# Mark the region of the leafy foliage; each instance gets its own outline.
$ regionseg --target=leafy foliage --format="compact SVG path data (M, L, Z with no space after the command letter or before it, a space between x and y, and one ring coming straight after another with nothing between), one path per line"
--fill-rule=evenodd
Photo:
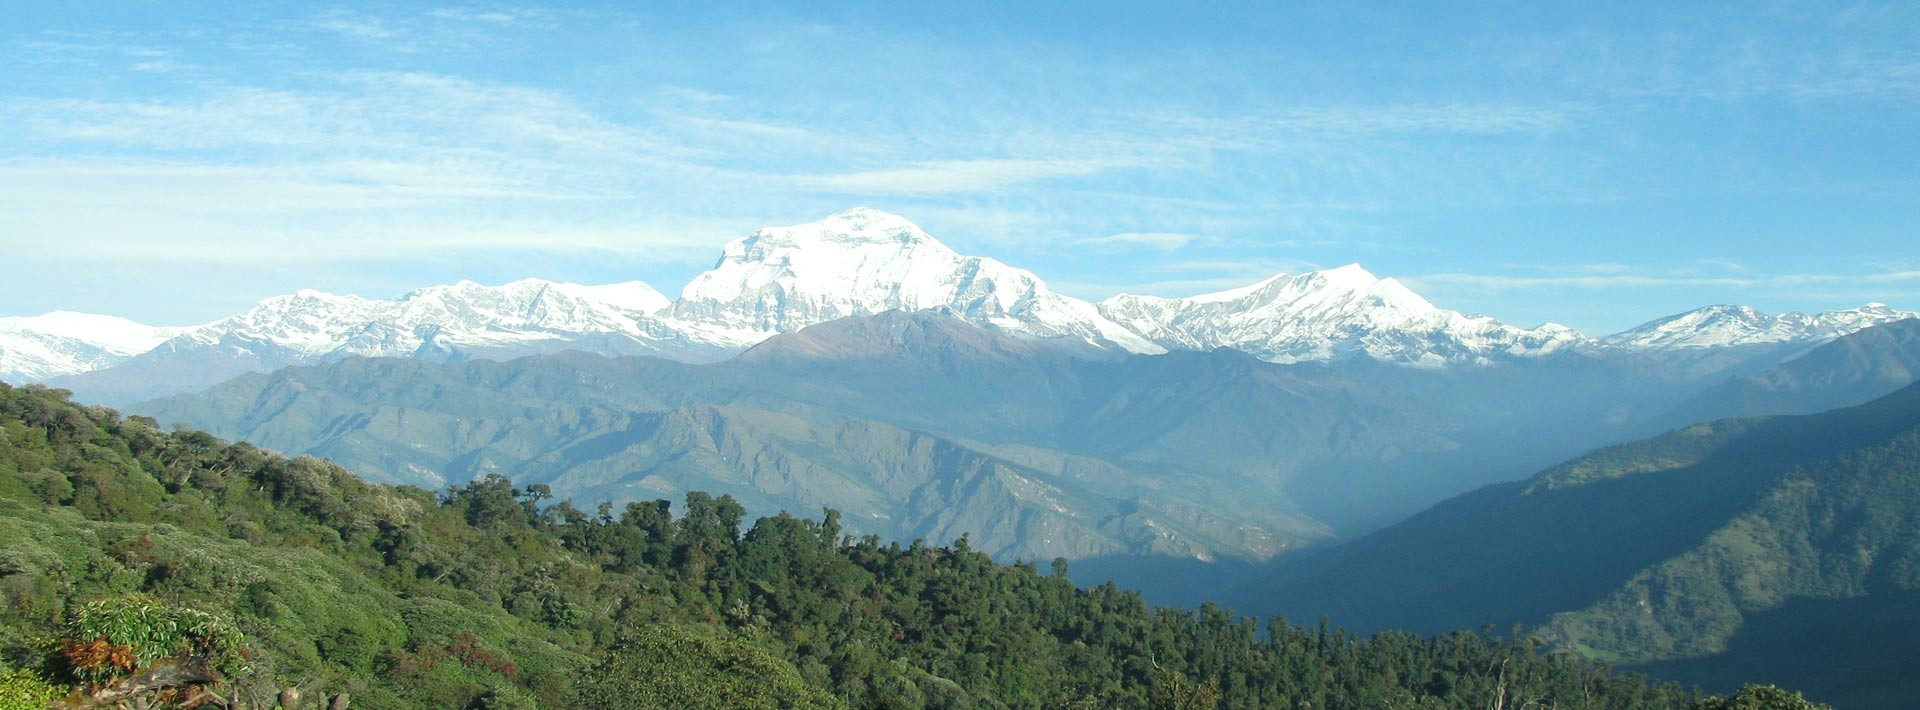
M63 690L35 673L27 670L0 668L0 710L45 710L50 703L64 695Z
M1425 638L1398 632L1359 638L1325 623L1306 630L1276 618L1263 625L1212 604L1194 610L1155 608L1111 584L1079 589L1060 572L1041 574L1033 563L998 565L963 537L947 548L845 535L837 512L812 521L783 514L746 523L743 506L728 496L689 495L677 518L664 500L584 510L494 475L436 493L369 484L322 460L285 458L191 430L163 432L150 421L68 403L57 390L0 387L0 657L16 668L57 665L59 642L105 638L138 660L191 647L230 651L235 641L214 618L247 637L251 664L236 681L328 689L371 707L563 707L621 702L637 707L715 699L737 706L899 708L1149 707L1159 698L1193 706L1359 708L1480 708L1494 698L1568 708L1685 708L1692 695L1520 642L1468 632Z
M165 605L143 594L94 600L78 608L64 627L61 654L72 673L83 679L100 681L160 662L190 655L207 658L211 667L230 675L244 674L250 669L242 654L243 636L228 623L207 612Z
M1773 686L1750 686L1743 688L1733 696L1726 698L1713 697L1705 700L1697 706L1697 710L1832 710L1832 707L1807 701L1800 693L1781 689Z
M838 699L804 683L795 668L770 651L742 638L713 639L667 625L644 628L635 637L623 640L586 672L577 697L583 705L602 708L647 707L726 710L827 709L846 707Z

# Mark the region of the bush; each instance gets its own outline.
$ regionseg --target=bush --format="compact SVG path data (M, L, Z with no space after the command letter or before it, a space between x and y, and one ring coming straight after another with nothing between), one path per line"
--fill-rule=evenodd
M101 683L163 662L190 657L202 658L208 667L230 677L250 670L242 653L244 637L224 620L205 612L166 605L142 594L94 600L75 611L66 626L60 654L76 678Z
M580 706L610 709L671 708L699 709L746 708L756 709L843 708L841 701L805 684L795 668L773 654L741 638L715 640L672 627L656 626L646 628L619 646L586 672L580 686Z
M30 671L24 670L0 668L0 710L45 710L50 703L66 694L66 689L52 684Z
M1768 685L1748 685L1729 698L1711 697L1695 706L1695 710L1833 710L1830 706L1814 703L1805 699L1800 693L1786 690Z

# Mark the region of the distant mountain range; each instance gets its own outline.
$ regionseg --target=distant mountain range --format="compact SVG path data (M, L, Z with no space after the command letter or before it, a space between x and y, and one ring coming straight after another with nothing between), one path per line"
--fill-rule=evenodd
M1664 350L1718 348L1762 344L1819 341L1841 336L1883 323L1920 316L1916 313L1900 311L1879 303L1870 303L1860 307L1814 314L1788 313L1777 316L1767 315L1749 307L1725 305L1709 306L1653 321L1602 339L1607 345L1636 350Z
M1508 362L1574 350L1614 350L1679 354L1710 375L1759 354L1755 367L1770 365L1777 346L1819 342L1869 326L1914 315L1877 304L1824 314L1769 316L1739 307L1716 306L1660 320L1598 341L1554 324L1528 329L1437 308L1393 279L1378 278L1356 265L1297 275L1279 275L1244 288L1184 298L1120 295L1095 305L1057 293L1032 273L986 258L960 255L902 217L859 207L807 225L763 229L726 245L716 267L699 275L672 301L643 282L588 286L530 279L492 287L469 282L425 288L385 301L309 291L268 299L247 312L206 325L158 329L111 317L64 313L0 320L0 381L43 381L73 390L84 399L114 404L202 389L237 375L354 356L412 357L430 360L492 359L574 350L613 355L653 355L685 362L723 360L773 336L833 320L894 310L932 310L1016 336L1126 354L1229 347L1272 362L1328 362L1360 357L1419 368ZM1737 360L1718 355L1731 348L1745 354Z
M889 311L833 320L772 338L725 362L689 364L653 357L609 358L580 352L500 362L357 358L240 377L198 394L133 405L132 410L286 451L327 456L378 480L437 488L494 472L553 486L557 494L583 501L644 499L698 489L734 493L757 511L843 509L854 526L904 539L972 532L976 546L1010 558L1155 554L1194 559L1260 559L1386 524L1466 489L1503 480L1630 435L1650 421L1683 417L1688 398L1710 386L1641 356L1570 351L1531 358L1502 367L1455 370L1399 367L1371 360L1273 364L1229 348L1132 356L970 323L947 313ZM1814 363L1857 342L1906 343L1871 329L1830 344L1801 360ZM1874 392L1831 393L1814 386L1808 396L1850 404ZM1884 348L1867 362L1900 362L1919 353ZM1898 373L1862 371L1858 377L1882 383ZM928 459L902 458L901 451L926 451Z
M1459 423L1393 391L1340 376L1319 366L1281 366L1228 350L1114 358L1051 340L1034 340L938 314L893 312L833 321L770 339L728 362L694 365L647 357L609 358L584 353L446 363L401 359L354 359L240 377L197 395L172 397L134 407L163 420L202 422L219 434L350 463L372 479L434 488L494 472L552 486L556 495L580 501L650 499L699 490L733 494L755 511L841 509L851 528L901 539L948 539L968 532L975 547L1006 559L1148 554L1194 559L1259 559L1334 537L1334 531L1287 499L1287 481L1331 460L1376 460L1454 448Z
M1691 423L1723 418L1783 414L1809 414L1856 404L1878 398L1920 380L1920 319L1909 318L1859 330L1825 343L1763 371L1749 375L1736 375L1692 397L1668 414L1649 421L1642 430L1650 435Z

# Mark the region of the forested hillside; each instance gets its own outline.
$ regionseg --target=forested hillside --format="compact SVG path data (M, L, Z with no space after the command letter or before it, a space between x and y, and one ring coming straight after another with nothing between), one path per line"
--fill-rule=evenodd
M545 488L489 477L439 493L365 483L323 460L289 459L192 430L162 431L150 420L72 404L58 390L0 388L0 660L0 703L32 707L32 697L130 692L143 699L250 704L285 688L351 696L355 707L1151 707L1482 708L1492 704L1573 708L1687 708L1692 696L1572 658L1466 632L1428 638L1390 632L1363 639L1335 628L1263 624L1222 609L1150 609L1138 595L1109 585L1076 589L1061 566L997 565L961 538L951 548L843 536L836 512L815 520L779 515L748 524L734 499L691 493L674 516L664 500L586 511L549 499Z
M1918 384L1864 405L1807 416L1721 420L1594 452L1521 482L1493 486L1457 498L1395 526L1284 570L1255 593L1266 609L1333 614L1361 628L1403 628L1429 632L1485 624L1526 626L1550 646L1728 689L1757 677L1782 679L1844 707L1908 708L1919 689L1920 644L1885 629L1912 629L1920 619L1920 395ZM1407 578L1423 580L1415 587L1395 583Z

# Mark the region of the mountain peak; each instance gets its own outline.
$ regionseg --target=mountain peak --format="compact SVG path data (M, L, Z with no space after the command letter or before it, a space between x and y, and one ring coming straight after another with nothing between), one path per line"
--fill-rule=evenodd
M1236 304L1243 307L1256 307L1262 304L1310 305L1319 303L1319 308L1349 309L1355 307L1389 308L1411 313L1421 313L1439 310L1395 279L1378 277L1357 263L1343 266L1293 275L1282 273L1247 286L1177 300L1199 304Z
M303 288L290 295L274 297L265 300L286 300L290 299L313 300L339 300L347 297L311 288Z
M950 249L904 217L866 207L855 207L814 222L790 226L761 228L752 235L727 244L722 260L738 254L743 258L764 258L784 249L827 250L874 247L889 247L904 250L923 248L952 254Z
M854 208L805 225L765 228L727 245L718 264L689 282L670 312L675 321L694 330L701 341L742 348L772 336L840 318L899 310L945 309L964 321L988 324L1024 336L1068 337L1140 352L1158 352L1160 348L1102 317L1093 305L1057 294L1032 273L989 259L958 254L904 218L869 208Z
M121 317L68 311L54 311L37 316L0 318L0 379L17 383L79 373L112 365L151 349L170 338L192 329L148 326Z
M1525 355L1551 352L1584 339L1565 329L1524 330L1483 317L1467 316L1438 308L1396 280L1379 278L1357 263L1294 275L1280 274L1241 288L1177 299L1117 296L1102 303L1103 314L1138 331L1168 349L1236 348L1273 362L1328 360L1361 353L1380 360L1430 366L1456 361L1480 361L1496 355Z
M1369 286L1381 280L1358 263L1351 263L1340 267L1314 272L1330 284L1352 287L1360 287Z
M829 216L818 223L823 224L842 224L856 230L865 229L872 225L887 228L905 227L917 232L921 229L903 216L864 206L856 206Z

